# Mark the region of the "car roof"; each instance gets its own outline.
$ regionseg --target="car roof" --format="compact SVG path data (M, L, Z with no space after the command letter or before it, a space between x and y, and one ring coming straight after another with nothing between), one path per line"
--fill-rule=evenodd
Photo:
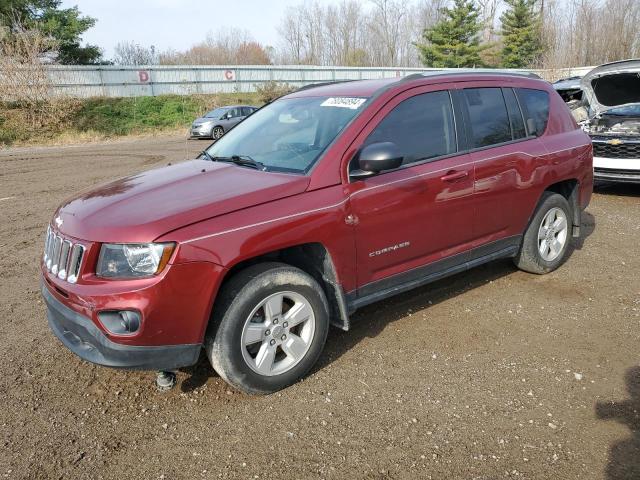
M224 109L229 109L241 107L246 107L257 108L257 107L250 105L241 104L237 105L228 105L216 107L211 110Z
M410 82L419 82L423 84L434 84L455 81L490 80L500 80L516 78L528 78L540 80L539 76L530 72L509 71L494 69L454 69L452 70L434 70L413 74L403 77L398 77L370 80L339 81L333 82L307 85L286 96L290 98L320 96L351 96L370 97L381 91Z

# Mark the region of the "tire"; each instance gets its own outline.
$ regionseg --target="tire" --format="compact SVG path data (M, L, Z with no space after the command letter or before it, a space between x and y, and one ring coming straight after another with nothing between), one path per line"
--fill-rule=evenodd
M214 126L211 133L211 137L213 140L217 140L221 138L224 134L225 133L223 127L219 126Z
M530 223L525 232L520 250L514 260L515 265L520 269L534 274L546 274L558 268L566 259L571 239L572 217L572 210L568 202L562 195L552 192L545 191Z
M212 320L205 342L205 351L215 371L232 386L246 393L259 394L272 393L287 387L304 377L317 361L325 344L329 327L329 309L326 297L318 282L300 269L281 263L264 263L249 267L235 275L223 287L214 306Z

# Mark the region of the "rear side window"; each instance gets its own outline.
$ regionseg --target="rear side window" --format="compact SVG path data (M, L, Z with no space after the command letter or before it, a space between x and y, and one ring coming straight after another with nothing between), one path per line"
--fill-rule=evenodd
M470 148L476 148L512 141L511 126L504 99L500 88L476 88L474 89L464 89L464 96L468 110L470 119Z
M513 138L514 140L527 137L527 136L523 117L518 103L512 88L503 88L503 93L510 121Z
M410 163L453 153L457 151L455 127L451 99L448 91L439 91L417 95L402 102L391 111L386 116L371 133L365 141L365 145L380 142L394 142L404 154L404 164Z
M547 125L549 113L549 96L547 92L540 90L532 89L518 88L516 91L520 104L523 108L523 112L525 116L526 123L529 134L539 136L543 134Z

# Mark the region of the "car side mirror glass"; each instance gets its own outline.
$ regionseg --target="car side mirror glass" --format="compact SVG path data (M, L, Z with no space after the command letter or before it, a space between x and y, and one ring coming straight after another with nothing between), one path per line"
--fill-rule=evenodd
M387 170L391 170L400 167L403 161L403 156L400 150L396 144L392 142L380 142L368 145L361 149L357 156L357 160L359 169L351 172L351 178L364 178L381 172Z

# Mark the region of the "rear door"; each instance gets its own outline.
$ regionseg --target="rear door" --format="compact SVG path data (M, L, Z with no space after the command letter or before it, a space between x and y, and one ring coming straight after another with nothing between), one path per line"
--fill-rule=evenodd
M484 248L476 251L477 257L507 248L516 248L530 209L530 198L538 169L544 170L544 147L533 133L528 135L526 123L513 88L479 82L478 84L465 86L460 92L465 115L465 121L470 155L475 165L474 202L476 213L474 220L474 248L483 244Z
M456 255L455 261L464 262L464 257L459 255L472 237L473 209L472 201L474 169L467 155L459 154L455 115L451 95L446 86L439 86L436 92L432 86L413 89L394 98L377 114L356 140L358 147L378 142L394 142L404 154L404 162L400 168L363 179L350 181L348 187L357 248L358 296L364 296L427 274L424 269L417 269ZM350 166L352 170L358 167L353 159Z

